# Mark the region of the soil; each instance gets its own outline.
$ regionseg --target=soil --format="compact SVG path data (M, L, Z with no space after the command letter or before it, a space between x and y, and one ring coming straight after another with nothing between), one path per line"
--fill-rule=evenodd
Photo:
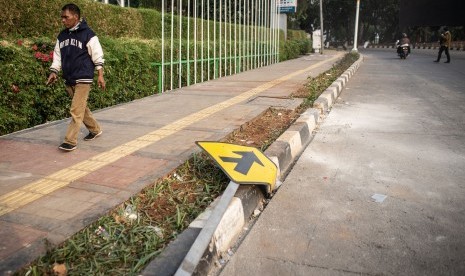
M225 138L225 142L231 143L239 145L255 147L263 151L277 139L297 118L299 114L293 110L281 109L272 109L270 108L260 116L254 120L245 124Z
M301 87L300 87L297 91L292 94L292 97L299 98L307 98L309 96L309 92L307 87L303 86Z

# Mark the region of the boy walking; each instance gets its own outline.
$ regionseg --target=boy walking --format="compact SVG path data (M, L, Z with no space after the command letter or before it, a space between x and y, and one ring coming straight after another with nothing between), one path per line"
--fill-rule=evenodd
M67 92L72 99L70 111L71 117L71 121L68 127L64 141L58 148L65 151L72 151L76 149L77 145L77 140L82 122L89 131L89 134L83 139L87 141L92 140L102 134L102 130L87 106L87 102L94 76L94 71L98 70L98 86L105 91L105 81L103 75L103 67L104 61L102 48L98 39L94 32L89 28L85 20L81 20L79 7L74 4L67 4L62 8L61 15L61 19L65 28L58 36L54 51L53 60L52 64L50 68L51 72L48 78L47 84L52 84L57 80L59 71L62 70Z

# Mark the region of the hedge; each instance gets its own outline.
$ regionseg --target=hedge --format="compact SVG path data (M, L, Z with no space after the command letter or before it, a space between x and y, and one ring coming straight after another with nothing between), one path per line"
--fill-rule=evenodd
M140 38L143 39L154 39L161 38L161 27L162 17L159 11L151 9L146 9L122 8L118 6L105 4L89 0L74 0L73 2L81 8L81 16L85 18L94 31L100 36ZM0 5L2 8L2 13L0 13L0 36L4 37L8 37L12 35L23 38L44 36L47 37L55 37L62 27L61 23L59 19L61 7L70 2L67 0L22 0L18 1L4 0L0 0ZM290 34L293 39L301 39L306 38L305 32L290 30ZM165 32L171 28L171 14L165 14ZM183 16L182 23L182 29L187 30L188 19ZM194 19L190 19L190 30L192 35L194 28ZM174 16L174 25L179 26L178 17ZM198 30L201 31L201 24L202 20L197 20ZM213 23L210 21L210 31L212 37L213 35ZM229 28L229 24L222 24L222 28ZM204 29L206 33L207 23L204 19ZM217 23L217 36L219 32L219 23ZM187 32L183 31L183 37L186 37Z
M52 51L58 31L61 27L57 7L61 7L66 2L61 0L45 1L32 0L10 1L0 0L6 11L0 14L0 27L7 32L1 35L5 38L0 40L0 136L48 122L68 117L70 102L61 83L50 86L45 85L51 60L48 55ZM89 106L94 110L152 95L158 91L157 70L151 64L161 61L161 52L160 27L161 15L157 11L144 9L124 9L116 6L106 5L92 1L76 0L75 3L81 6L87 16L89 24L98 34L105 52L105 77L108 89L104 92L94 87L90 93ZM310 40L303 38L280 42L280 60L287 60L306 53L310 44ZM197 44L199 58L202 45L191 40L189 46L191 59L195 42ZM182 58L186 59L188 46L186 40L182 40ZM165 44L165 58L169 57L170 44L168 40ZM187 70L183 69L183 85L187 84ZM174 41L175 54L178 54L179 39ZM210 41L210 56L213 56L214 43ZM173 71L173 79L177 80L177 66ZM135 22L134 26L129 26L123 22ZM31 11L41 10L40 16ZM94 20L103 16L109 16L101 20ZM302 35L292 31L294 37ZM203 51L206 58L206 44ZM148 39L142 35L152 36ZM166 71L168 77L170 72Z

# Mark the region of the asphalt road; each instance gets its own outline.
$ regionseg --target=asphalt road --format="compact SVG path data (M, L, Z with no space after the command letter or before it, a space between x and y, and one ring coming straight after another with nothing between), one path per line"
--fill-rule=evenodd
M374 50L363 51L365 60L317 131L315 137L298 161L284 183L224 268L220 275L465 275L465 52L451 52L452 60L451 64L434 63L437 51L415 51L405 60L400 60L392 50Z

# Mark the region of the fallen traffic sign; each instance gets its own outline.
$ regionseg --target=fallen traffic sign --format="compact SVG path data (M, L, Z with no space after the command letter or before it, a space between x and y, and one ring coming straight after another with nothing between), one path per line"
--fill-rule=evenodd
M189 276L194 274L195 270L210 242L215 231L240 184L255 184L268 185L270 192L274 190L277 176L277 167L269 158L256 148L243 146L227 143L203 141L199 141L195 143L208 153L217 164L228 176L231 180L216 206L211 213L210 216L189 250L175 274L175 276Z
M269 185L270 191L274 191L277 175L277 165L264 154L256 148L227 143L206 141L199 141L195 143L208 153L217 164L233 182L240 184L248 184Z

